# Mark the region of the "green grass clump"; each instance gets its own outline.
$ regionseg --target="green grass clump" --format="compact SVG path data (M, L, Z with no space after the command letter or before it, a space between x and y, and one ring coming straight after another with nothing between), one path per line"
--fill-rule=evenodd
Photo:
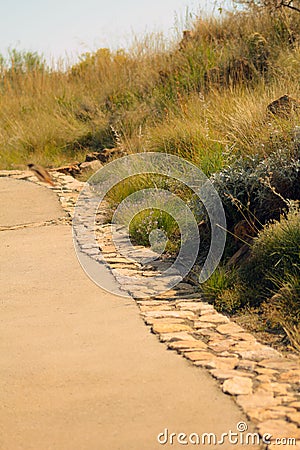
M283 277L275 278L273 280L276 286L277 291L273 296L266 300L262 306L265 316L268 321L270 327L274 329L279 328L283 329L287 336L292 346L300 352L300 269L300 265L290 272L285 273Z
M231 314L235 312L241 307L241 300L240 295L237 289L237 282L238 278L237 273L235 269L226 269L225 267L219 266L207 281L201 285L201 289L206 299L215 306L217 310L227 313Z
M270 296L276 289L276 284L280 279L283 284L285 279L291 275L300 275L299 269L300 251L300 210L296 207L291 207L286 216L281 216L280 221L272 222L266 225L255 240L251 250L251 256L247 262L242 266L239 272L241 282L245 288L245 294L249 303L253 305L259 304Z
M145 246L150 246L149 236L153 230L161 230L165 235L167 239L165 250L166 253L176 253L180 247L180 234L178 226L174 218L166 212L155 209L148 210L144 210L136 215L131 221L129 229L130 236L133 241ZM174 236L178 237L174 240Z
M169 213L153 208L146 208L132 217L132 211L139 203L137 198L131 198L122 212L122 220L124 224L129 224L130 235L133 241L137 244L149 246L149 234L156 229L160 229L165 233L168 240L166 247L166 252L170 254L175 255L180 248L181 238L181 234L176 220ZM145 174L147 173L124 179L113 187L108 193L106 198L111 205L111 217L113 217L113 213L117 206L133 194L145 190L146 195L162 196L159 192L156 195L154 191L158 189L172 193L180 198L184 203L188 203L193 195L192 191L187 187L177 181L162 175L152 174ZM148 193L147 193L149 189L155 190ZM180 214L181 220L185 217ZM177 205L172 206L177 210Z

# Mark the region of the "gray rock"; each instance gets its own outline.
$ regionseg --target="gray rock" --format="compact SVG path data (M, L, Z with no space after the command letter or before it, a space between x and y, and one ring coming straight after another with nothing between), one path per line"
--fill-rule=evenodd
M102 164L99 160L92 160L94 161L85 162L81 163L79 167L81 171L82 172L86 172L91 171L95 172L102 168L103 165Z

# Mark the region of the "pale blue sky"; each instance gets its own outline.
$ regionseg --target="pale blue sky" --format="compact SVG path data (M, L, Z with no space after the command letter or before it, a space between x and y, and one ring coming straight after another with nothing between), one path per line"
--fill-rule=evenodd
M0 53L4 54L8 47L42 52L49 60L50 54L55 59L66 54L73 57L86 51L92 51L100 47L109 47L114 48L128 45L134 33L138 35L146 32L157 31L171 33L175 23L175 13L180 17L185 17L186 7L191 12L198 13L200 9L207 11L214 6L214 0L92 0L0 0L1 9L0 18Z

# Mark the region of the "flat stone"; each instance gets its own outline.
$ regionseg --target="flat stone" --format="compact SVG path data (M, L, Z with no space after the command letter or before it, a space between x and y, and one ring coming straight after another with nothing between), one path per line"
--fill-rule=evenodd
M294 408L299 411L300 411L300 401L294 401L296 402L292 402L289 406Z
M106 261L109 265L110 267L118 276L126 278L127 277L131 277L135 274L135 281L139 281L137 282L142 284L140 285L145 285L145 281L138 275L137 274L137 267L136 265L129 262L127 264L113 263L109 262L111 261ZM127 280L131 283L133 281L129 280ZM149 283L146 285L150 285Z
M113 265L111 266L113 274L124 276L137 277L141 276L140 275L139 271L134 268L124 268L124 266L117 267L115 267L120 265L118 265Z
M268 375L267 375L261 374L263 375L258 375L256 378L256 380L262 383L266 383L270 382L272 378Z
M262 422L257 425L259 431L261 435L265 434L272 435L272 440L275 440L277 438L300 438L300 431L295 424L289 423L283 420L268 420L263 422Z
M238 340L254 342L256 341L255 337L252 334L244 332L240 332L236 333L232 333L230 337Z
M85 250L90 249L97 249L99 253L99 248L97 244L91 243L86 243L88 244L83 244L82 243L81 248Z
M229 339L225 339L227 340L216 342L211 342L208 344L209 348L218 353L219 352L223 352L229 350L232 346L234 342L235 341L233 341Z
M290 404L294 401L295 401L296 398L295 397L291 392L289 395L284 396L280 396L281 403L284 404Z
M292 361L288 361L287 359L283 358L278 358L276 359L265 359L261 361L260 361L258 365L262 367L277 370L288 370L297 369L300 367L296 363Z
M271 406L276 406L282 402L277 398L275 398L273 394L269 392L264 391L260 391L262 392L251 394L253 395L244 395L238 396L236 400L239 405L247 412L248 410L252 410L255 408L267 408Z
M138 290L145 291L149 289L149 286L145 285L145 284L141 279L141 282L136 278L129 277L115 274L115 277L123 288L126 287L126 289L134 290Z
M248 411L247 412L251 420L260 422L272 419L281 419L286 420L288 412L289 413L294 412L296 411L292 408L287 407L283 406L278 406L276 407L271 407L267 409L265 408L258 408Z
M291 412L295 412L295 409L289 406L279 405L280 406L275 406L270 408L270 411L279 412L286 412L284 413Z
M148 317L144 317L144 320L147 325L164 324L184 324L185 322L185 320L180 318L171 318L173 317L165 318L158 318Z
M296 369L298 370L292 370L288 372L285 372L280 375L280 379L284 381L289 381L287 382L293 383L300 384L300 369Z
M147 271L145 272L144 270L141 275L144 277L153 277L157 276L157 272Z
M190 310L196 312L201 312L203 309L202 302L200 301L194 301L192 302L188 300L189 301L183 301L181 300L176 302L176 306L180 309L186 310ZM213 308L213 306L211 310L212 312Z
M152 331L155 333L174 333L182 331L192 332L192 328L188 325L181 323L164 323L158 324L160 323L155 323L152 327Z
M244 395L251 394L252 392L252 380L249 378L245 378L238 376L228 379L225 380L222 387L223 392L232 395Z
M253 374L250 374L244 373L240 371L228 369L229 370L213 369L210 372L214 378L223 381L227 379L238 377L239 378L248 378L252 376L253 378Z
M226 335L227 334L223 334L217 333L215 330L214 334L211 339L211 342L225 342L229 340L230 339L233 345L235 342L231 337Z
M166 306L170 306L174 303L166 300L139 300L136 302L139 306L140 305L151 307Z
M237 365L235 369L242 370L253 372L256 368L256 362L248 360L239 360Z
M206 350L207 349L207 345L203 342L198 340L193 341L191 340L182 340L178 341L174 341L169 343L168 346L169 348L179 350L183 350L187 351L189 350L193 351L196 349Z
M184 353L184 356L188 359L192 361L211 360L213 360L214 359L212 354L208 352L202 351L196 351L192 352L188 352Z
M125 286L121 286L121 289L127 291L125 292L129 292L131 296L135 299L145 298L149 298L153 296L155 292L156 291L154 291L150 289L146 289L141 287L137 288L136 287L132 288L132 287L128 285L123 285Z
M168 284L164 281L163 280L159 280L153 279L149 277L145 280L145 277L142 277L142 282L146 284L156 291L159 295L159 292L163 292L168 288Z
M240 340L236 341L235 340L234 350L238 352L246 351L251 350L258 350L265 347L264 346L264 345L255 341L255 342Z
M128 259L124 257L118 257L120 256L114 257L105 256L107 257L105 258L109 263L114 264L128 265L128 264L132 265L136 264L135 262Z
M220 323L220 324L229 322L229 319L221 314L216 313L214 314L208 314L200 317L196 323L195 322L195 327L197 327L197 324L200 323L206 322L215 323Z
M105 245L105 244L101 242L101 248L104 253L108 253L110 257L115 258L116 256L117 258L116 249L114 246L110 245Z
M85 172L90 172L88 171L95 172L102 168L103 166L103 164L98 160L94 160L92 161L87 162L83 162L78 166L80 167L80 171Z
M210 360L194 361L193 364L198 367L201 367L207 369L212 369L216 368L216 364L214 360L212 359Z
M200 322L196 321L195 323L194 321L194 328L197 329L211 329L216 327L216 324L215 324L208 322Z
M263 368L265 367L259 367L257 364L255 370L258 374L260 374L272 376L279 374L277 373L279 372L273 369Z
M194 299L187 298L183 297L184 298L176 299L175 300L176 307L183 306L185 304L192 304L196 303L197 304L201 304L203 303L201 299L199 298L194 300Z
M197 329L197 331L195 331L195 335L197 335L203 337L213 337L215 333L214 330L209 329L205 328L200 328L202 329Z
M237 363L237 358L233 357L225 357L215 356L215 360L214 358L216 368L218 369L225 370L230 370L234 369Z
M207 303L203 301L199 295L198 294L198 298L190 299L190 297L186 298L185 297L178 299L175 300L177 306L182 304L182 305L186 303L196 303L200 305L204 305L207 304ZM210 306L212 306L211 304Z
M229 335L233 334L234 333L242 332L245 330L238 325L232 322L221 325L217 327L217 331L222 334Z
M299 426L300 426L300 411L294 411L296 412L292 412L288 413L287 417L290 418L288 419L295 423Z
M223 351L219 353L218 352L218 356L229 358L227 357L234 357L238 359L238 356L233 353L232 353L228 351Z
M210 343L219 342L226 342L224 341L228 340L228 336L224 335L222 335L218 333L215 331L214 331L210 339Z
M159 296L159 298L167 298L171 300L173 300L176 295L176 291L174 290L169 290L169 291L161 293Z
M261 390L261 389L266 391L273 392L276 394L281 395L288 395L288 390L290 387L290 385L289 384L273 382L268 381L270 382L264 382L259 385L258 389Z
M167 342L183 340L196 341L196 339L190 334L186 332L182 331L183 332L169 332L161 333L159 337L160 341L163 342Z
M200 299L201 303L201 309L202 311L207 310L211 310L215 311L214 307L212 307L214 306Z
M158 305L154 307L152 306L143 305L139 305L141 312L156 311L168 311L173 310L172 306L164 305Z
M279 354L279 352L274 349L270 347L262 346L263 347L252 350L240 351L238 352L241 357L241 358L256 361L260 361L266 358L278 358ZM251 343L249 345L251 348Z
M190 320L195 318L195 316L193 312L182 311L178 311L172 310L174 311L159 310L161 311L149 311L144 314L148 319L148 317L159 318L177 318L188 319Z

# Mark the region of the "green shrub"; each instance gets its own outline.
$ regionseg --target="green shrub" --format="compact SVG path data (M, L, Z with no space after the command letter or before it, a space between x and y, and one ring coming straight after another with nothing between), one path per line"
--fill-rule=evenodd
M239 291L235 288L230 288L232 289L227 289L222 292L216 299L214 303L215 308L219 311L225 313L229 314L233 314L237 312L241 307L242 306L241 301L241 297Z
M167 239L165 250L166 252L173 253L178 251L180 247L180 234L178 226L175 220L166 212L155 209L144 210L137 214L132 220L129 227L129 233L133 241L141 245L150 246L149 236L153 230L161 230L165 235ZM153 250L156 251L155 247Z
M252 305L257 305L268 298L276 289L279 279L284 284L288 276L296 274L299 278L300 240L300 213L298 207L292 207L286 216L281 216L280 221L266 224L255 240L251 252L251 256L239 270L240 281L244 286L248 302Z
M217 310L228 313L232 313L236 311L241 305L240 297L239 293L237 289L237 274L235 269L227 270L225 267L219 266L213 273L207 281L201 285L201 289L203 293L206 300L211 303L215 306Z
M274 282L278 290L273 296L264 302L262 306L265 316L268 321L270 327L274 329L279 328L285 332L292 346L300 352L300 266L298 266L292 270L292 273L285 273L283 277L278 279L274 279Z

